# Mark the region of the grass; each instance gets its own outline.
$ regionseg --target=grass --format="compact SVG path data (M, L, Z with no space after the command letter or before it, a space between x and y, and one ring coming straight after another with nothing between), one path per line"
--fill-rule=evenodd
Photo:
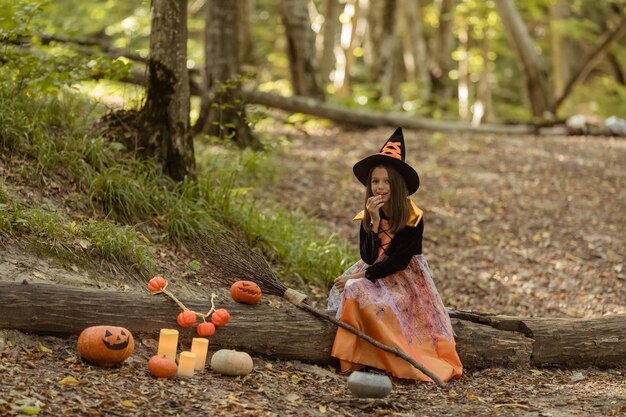
M263 153L235 149L224 144L198 145L197 156L200 175L197 181L188 181L178 184L162 174L154 162L136 159L120 144L104 138L90 128L97 121L95 116L101 112L73 95L34 97L23 91L12 90L10 85L0 82L0 151L9 158L16 155L28 161L21 168L27 180L42 186L51 178L64 185L62 192L79 207L89 207L89 212L80 214L91 219L78 224L55 211L31 202L17 202L11 199L4 184L0 182L0 229L3 233L30 237L53 247L63 247L58 242L82 242L80 249L103 260L130 266L147 275L155 270L154 244L171 244L193 249L196 244L209 242L224 229L234 230L269 258L279 276L287 282L307 283L327 287L331 279L340 274L354 257L347 243L339 241L303 213L287 211L277 204L260 209L251 192L256 187L267 187L280 175L279 164L271 159L271 152ZM156 242L150 242L141 232L147 226L157 229Z

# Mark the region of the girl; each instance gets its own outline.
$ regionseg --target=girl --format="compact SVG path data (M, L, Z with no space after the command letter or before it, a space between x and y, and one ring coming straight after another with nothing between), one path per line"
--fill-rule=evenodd
M365 209L353 219L360 221L360 260L335 280L329 296L328 309L337 311L337 318L359 329L384 344L401 349L444 381L462 375L462 365L456 351L452 327L449 318L434 284L426 260L422 255L423 213L409 198L419 187L418 173L405 162L405 149L402 129L398 128L379 152L356 163L352 169L358 180L366 186ZM334 341L332 355L338 358L343 372L358 370L366 366L385 370L397 377L431 381L428 377L401 358L377 348L350 332L339 327Z

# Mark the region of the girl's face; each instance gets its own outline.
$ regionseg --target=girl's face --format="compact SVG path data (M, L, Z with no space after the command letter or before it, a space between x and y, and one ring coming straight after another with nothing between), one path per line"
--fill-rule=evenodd
M374 168L371 175L371 182L370 186L373 195L381 197L381 202L385 203L389 203L391 195L390 181L387 169L381 166Z

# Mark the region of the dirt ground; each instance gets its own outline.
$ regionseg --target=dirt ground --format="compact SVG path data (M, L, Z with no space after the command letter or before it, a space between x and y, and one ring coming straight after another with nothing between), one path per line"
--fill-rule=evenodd
M413 200L425 211L426 225L424 251L445 304L453 309L525 316L594 317L609 314L626 314L625 264L626 188L626 140L603 138L569 137L530 137L445 134L405 131L409 162L419 171L422 185ZM365 415L432 416L508 416L545 417L626 415L626 368L602 369L501 369L467 370L460 380L450 382L444 390L435 385L392 379L394 389L385 400L357 400L348 390L345 377L331 367L256 358L253 373L244 377L224 377L208 371L187 379L155 380L147 373L146 361L156 350L156 340L147 337L137 338L135 353L120 368L104 369L86 364L76 355L76 337L58 338L0 330L0 415L84 415L88 416L205 415L227 416L250 415L360 416ZM288 134L290 145L280 159L283 178L256 198L283 202L292 208L302 208L356 244L357 230L350 217L360 209L363 188L350 173L354 161L377 151L393 130L350 131L302 129L270 132L274 135ZM143 287L117 271L105 270L95 276L78 265L51 260L13 245L0 249L0 280L29 280L135 291ZM25 190L9 164L0 166L6 185L26 198L34 191ZM163 250L163 267L173 274L183 263L174 252ZM318 292L317 304L323 304L323 291Z

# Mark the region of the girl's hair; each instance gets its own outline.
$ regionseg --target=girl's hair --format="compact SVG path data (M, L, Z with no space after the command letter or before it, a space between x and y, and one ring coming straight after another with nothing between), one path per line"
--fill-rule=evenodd
M366 206L368 198L374 195L371 188L371 179L373 170L378 167L382 167L386 169L389 177L391 198L390 199L391 213L386 213L390 218L390 228L389 232L393 234L397 233L405 227L409 217L409 208L408 191L406 183L403 177L393 167L386 165L378 165L372 167L369 172L366 185L365 200L364 206ZM371 227L371 218L366 208L363 225L366 231L369 231Z

